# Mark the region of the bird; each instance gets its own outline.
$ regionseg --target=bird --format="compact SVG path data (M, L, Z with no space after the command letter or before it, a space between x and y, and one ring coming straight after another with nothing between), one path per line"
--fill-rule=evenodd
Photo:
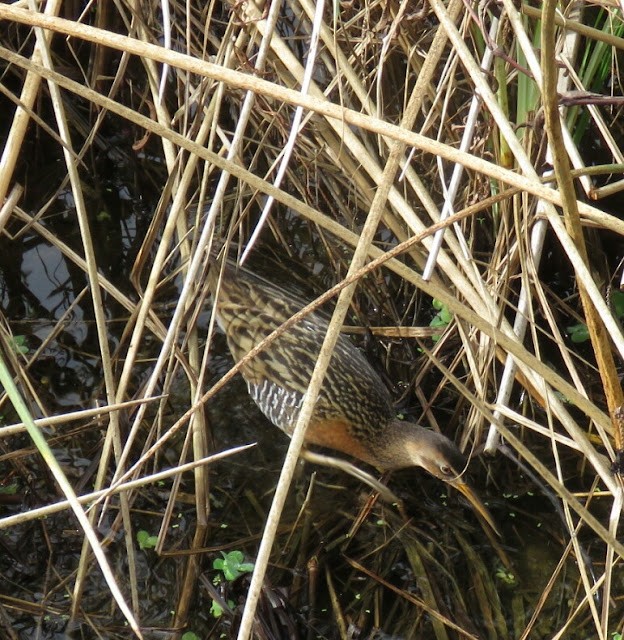
M452 486L465 496L475 510L493 530L497 529L491 514L463 476L467 465L466 459L454 442L444 435L414 423L397 419L390 393L378 374L352 341L342 334L338 339L305 435L304 457L312 461L338 467L365 481L392 501L396 496L371 475L345 460L317 454L308 449L308 445L316 445L348 455L385 472L412 467L422 467L433 476ZM266 417L286 434L291 436L319 353L328 328L328 320L319 311L312 311L301 320L288 328L263 350L242 364L240 370L252 399ZM307 304L303 298L230 261L226 261L222 269L214 262L209 273L209 285L213 294L215 319L225 335L229 349L235 361L240 362L249 352Z

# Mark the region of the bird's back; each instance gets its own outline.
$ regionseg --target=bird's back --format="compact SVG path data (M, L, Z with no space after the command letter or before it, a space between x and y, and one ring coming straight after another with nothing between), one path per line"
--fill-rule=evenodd
M390 396L382 381L356 347L345 336L339 336L309 428L309 441L341 450L366 460L371 457L366 453L367 445L374 443L394 414ZM328 326L324 316L313 312L278 337L269 347L243 366L241 371L254 400L269 419L288 434L292 433L300 407ZM226 334L229 347L235 360L239 361L253 348L282 324L305 306L305 301L294 295L286 293L274 285L246 270L227 264L216 305L217 321Z

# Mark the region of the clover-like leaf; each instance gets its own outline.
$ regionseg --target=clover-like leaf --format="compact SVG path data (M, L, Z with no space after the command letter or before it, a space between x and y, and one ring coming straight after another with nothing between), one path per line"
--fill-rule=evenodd
M150 549L155 548L158 542L158 536L150 535L147 531L143 530L139 530L136 535L138 544L141 549Z
M590 339L589 332L586 324L580 323L575 325L567 327L566 331L570 336L571 341L574 343L580 343L585 342Z
M247 563L243 562L244 556L242 552L237 550L226 553L222 552L222 558L218 558L213 561L213 568L222 572L227 581L232 581L236 579L241 575L253 571L254 565L253 563Z

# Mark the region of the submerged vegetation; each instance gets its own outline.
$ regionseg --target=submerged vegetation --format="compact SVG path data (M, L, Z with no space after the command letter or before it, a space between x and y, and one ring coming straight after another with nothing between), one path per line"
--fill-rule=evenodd
M621 10L614 3L554 4L430 2L204 2L132 3L45 3L45 15L17 3L0 5L0 114L3 159L0 165L1 294L0 351L0 637L171 637L233 638L253 620L257 638L422 638L609 639L621 636L624 620L621 518L624 421L622 305L622 157ZM264 530L289 441L255 409L213 323L206 277L216 247L227 242L233 259L244 251L247 266L313 300L338 284L352 296L345 327L394 393L398 412L449 436L470 456L469 479L500 525L501 537L482 525L460 497L415 469L383 479L403 501L404 513L340 471L308 465L295 476L282 514ZM259 579L257 608L248 595ZM338 290L320 312L331 314Z

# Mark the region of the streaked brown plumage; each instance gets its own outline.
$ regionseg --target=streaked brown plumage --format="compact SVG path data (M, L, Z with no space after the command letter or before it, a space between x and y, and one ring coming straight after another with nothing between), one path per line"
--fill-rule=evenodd
M469 498L475 508L494 526L487 510L461 477L465 467L465 459L454 443L444 436L415 424L396 419L390 394L380 378L356 347L344 336L339 336L306 436L306 442L334 449L355 457L383 471L420 465L433 475L453 485ZM318 313L311 313L289 329L242 367L241 372L247 383L250 394L263 413L286 434L291 435L307 387L328 326L326 319ZM238 269L229 262L225 268L215 307L217 320L226 335L229 348L237 363L254 347L303 307L306 303L245 269ZM218 268L211 268L211 289L216 290Z

